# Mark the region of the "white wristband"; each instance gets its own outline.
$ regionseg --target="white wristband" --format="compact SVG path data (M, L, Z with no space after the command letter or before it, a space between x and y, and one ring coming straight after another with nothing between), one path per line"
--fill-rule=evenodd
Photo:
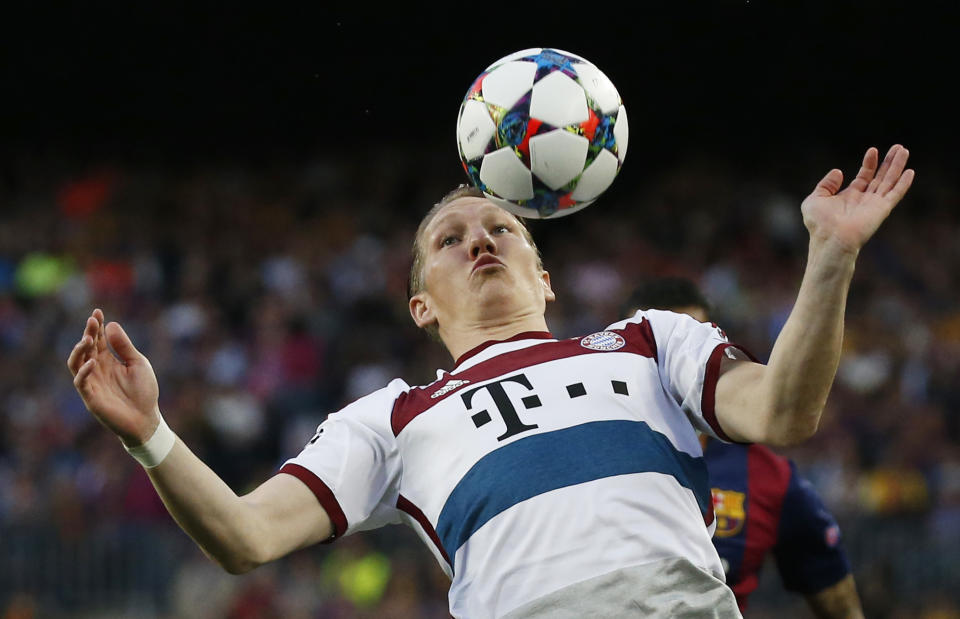
M159 424L151 438L141 445L133 447L124 446L128 453L142 465L146 468L153 468L160 464L170 452L176 441L176 435L169 427L160 415Z

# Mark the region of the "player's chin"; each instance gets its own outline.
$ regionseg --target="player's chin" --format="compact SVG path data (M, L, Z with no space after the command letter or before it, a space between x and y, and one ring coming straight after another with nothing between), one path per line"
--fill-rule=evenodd
M507 271L501 268L489 269L485 269L476 271L471 274L470 281L471 288L478 291L482 291L484 295L489 295L494 294L498 296L508 296L517 288L517 284Z

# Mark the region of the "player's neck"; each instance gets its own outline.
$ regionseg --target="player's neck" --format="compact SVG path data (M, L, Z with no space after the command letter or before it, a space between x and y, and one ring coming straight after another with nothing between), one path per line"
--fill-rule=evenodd
M465 353L480 345L490 341L506 340L518 334L526 332L544 332L549 331L545 318L542 314L517 317L507 320L490 320L466 324L454 325L448 329L440 329L440 335L448 351L454 360L458 359Z

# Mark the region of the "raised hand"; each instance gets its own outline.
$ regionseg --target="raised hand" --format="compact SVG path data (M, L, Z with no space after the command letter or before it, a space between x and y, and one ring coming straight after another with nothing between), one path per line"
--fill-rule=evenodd
M153 369L146 357L139 352L119 324L114 321L104 326L104 315L100 309L95 309L87 321L81 338L69 355L67 365L74 377L74 385L87 408L101 423L113 432L128 446L139 445L148 440L159 425L158 386Z
M849 186L841 190L843 175L839 169L833 169L819 182L814 190L803 202L801 208L805 224L813 241L824 241L835 244L837 249L854 254L869 240L890 212L903 197L914 179L914 170L905 168L909 154L907 149L898 144L890 148L878 170L878 151L873 146L866 151L860 170Z

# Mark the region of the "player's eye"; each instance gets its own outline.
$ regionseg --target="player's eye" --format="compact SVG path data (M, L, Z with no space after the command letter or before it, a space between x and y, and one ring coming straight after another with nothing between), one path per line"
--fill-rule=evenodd
M497 225L491 230L495 234L502 234L506 233L510 231L509 227L505 225Z
M456 236L453 235L443 236L440 243L441 247L445 247L453 245L460 239Z

